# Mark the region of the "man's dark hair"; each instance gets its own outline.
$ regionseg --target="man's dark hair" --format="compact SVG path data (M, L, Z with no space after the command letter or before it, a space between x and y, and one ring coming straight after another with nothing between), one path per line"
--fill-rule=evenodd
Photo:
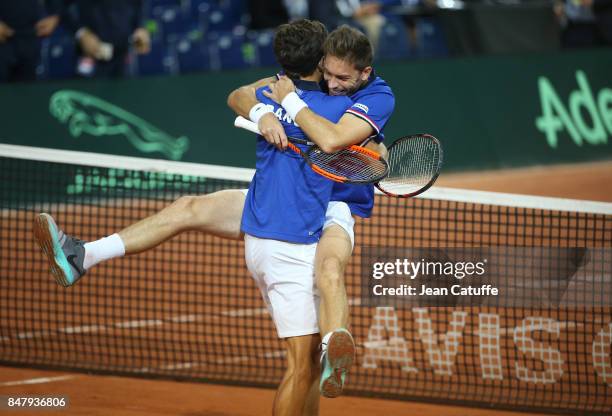
M328 34L327 30L322 23L305 19L301 19L290 23L280 25L275 33L274 42L274 50L277 61L282 67L289 78L298 78L301 76L309 76L315 71L323 55L323 44Z
M331 32L324 43L324 51L325 55L330 55L353 64L356 69L361 71L367 67L372 65L373 59L373 53L371 43L365 34L356 29L346 25L342 25Z

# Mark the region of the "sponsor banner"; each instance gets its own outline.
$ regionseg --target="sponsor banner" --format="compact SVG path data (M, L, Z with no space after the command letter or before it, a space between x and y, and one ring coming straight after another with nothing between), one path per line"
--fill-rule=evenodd
M402 136L426 132L438 137L445 147L445 171L602 160L612 158L612 54L608 48L580 51L375 64L376 73L388 82L396 95L396 110L385 130L387 144ZM120 80L76 80L0 85L0 110L5 115L0 126L0 142L25 145L254 168L255 158L255 136L233 128L234 115L226 103L228 94L235 88L276 73L272 68L255 70L214 72L172 77L148 77ZM357 102L354 107L362 114L374 113L376 109Z

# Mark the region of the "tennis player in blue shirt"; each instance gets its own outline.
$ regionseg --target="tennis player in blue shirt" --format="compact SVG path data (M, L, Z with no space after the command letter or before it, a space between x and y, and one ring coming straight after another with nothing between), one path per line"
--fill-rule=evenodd
M264 94L282 105L310 139L325 151L332 152L352 144L358 143L375 134L377 143L384 139L383 130L394 110L395 102L394 95L385 81L375 75L372 65L372 48L366 36L354 28L342 26L330 33L324 44L324 58L321 63L324 81L330 95L348 95L353 102L337 123L319 116L309 108L309 104L300 98L291 80L287 77L263 79L253 84L239 88L230 94L227 102L234 111L256 122L267 141L285 149L288 137L281 125L254 93L255 86L270 83L270 91ZM326 221L324 231L318 245L315 261L315 276L320 295L319 325L322 337L322 374L320 382L320 393L327 397L335 397L342 393L345 378L355 352L354 342L347 346L348 322L348 301L344 284L344 271L352 253L353 244L352 235L345 230L352 229L337 218L335 221ZM371 215L374 199L373 185L351 185L335 183L333 187L331 201L345 201L353 215L367 218Z
M302 157L291 151L282 151L259 136L257 142L256 172L247 193L242 218L241 229L245 234L245 255L248 268L256 281L275 324L278 336L285 341L288 352L288 369L277 392L274 407L274 415L316 414L318 395L312 383L319 383L319 363L314 359L320 340L318 321L319 302L314 279L314 261L317 244L322 233L333 189L333 182L314 172ZM346 96L330 96L322 91L319 83L321 76L317 68L326 34L323 24L304 20L280 26L273 45L278 59L285 72L295 80L296 94L315 111L330 122L337 122L353 102ZM288 136L305 139L304 134L281 106L265 96L268 86L256 90L256 96L279 120ZM350 215L346 209L346 222L350 221Z

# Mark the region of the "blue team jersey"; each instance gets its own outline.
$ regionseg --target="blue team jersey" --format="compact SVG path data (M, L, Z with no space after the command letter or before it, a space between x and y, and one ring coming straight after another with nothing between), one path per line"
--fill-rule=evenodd
M320 238L326 210L331 197L333 182L314 172L301 157L291 150L283 152L266 142L263 137L258 136L256 147L256 172L249 188L242 217L241 230L246 233L258 237L304 244L316 243ZM311 110L335 124L353 103L348 97L334 97L326 95L315 82L295 81L296 91L302 100L306 102ZM270 106L276 116L281 122L288 137L307 138L282 107L263 95L264 88L257 89L256 96L259 101ZM298 145L304 150L307 146Z
M373 70L367 83L350 97L354 104L346 112L363 120L371 125L374 134L378 134L377 141L380 142L384 139L383 130L389 119L394 109L395 99L391 89L385 81L375 75ZM347 203L351 211L355 215L366 218L370 217L374 202L374 185L357 185L334 183L331 201L343 201Z

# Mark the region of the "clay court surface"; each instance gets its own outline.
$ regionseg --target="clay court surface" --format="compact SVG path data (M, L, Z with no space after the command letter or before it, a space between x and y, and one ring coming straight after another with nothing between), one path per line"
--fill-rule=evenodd
M269 415L274 394L274 390L223 386L208 384L147 380L118 377L95 376L44 371L7 368L1 368L0 395L19 394L48 395L67 395L71 398L69 410L53 412L49 414L138 416L142 415L221 416L250 416ZM456 416L514 415L518 413L459 407L351 397L342 397L335 399L321 399L321 415L439 415ZM57 377L67 375L73 378L36 385L8 387L2 386L2 382L43 377ZM42 414L21 411L5 413L18 415L31 414Z
M218 416L225 415L253 416L270 414L274 391L270 389L235 387L202 383L193 383L93 375L76 373L0 367L0 395L67 395L70 399L70 408L59 413L79 415L152 415ZM558 197L595 200L612 202L612 162L588 164L532 168L501 171L442 175L437 184L441 186ZM493 415L510 415L518 413L464 407L351 397L342 397L334 400L322 399L320 415ZM41 412L21 411L13 414L40 414Z
M612 162L600 162L596 163L547 166L503 170L441 175L435 185L459 188L533 195L612 202L612 189L610 185L612 180Z

